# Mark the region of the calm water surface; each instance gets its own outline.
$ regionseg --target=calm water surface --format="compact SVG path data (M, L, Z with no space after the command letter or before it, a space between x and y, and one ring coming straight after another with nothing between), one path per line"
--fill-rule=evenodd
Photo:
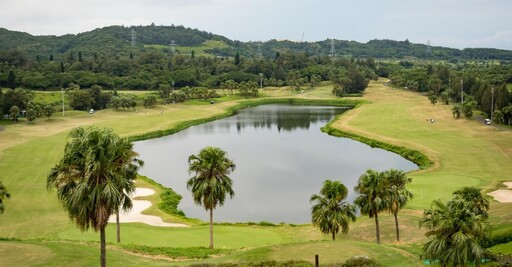
M186 182L191 176L188 172L188 156L197 153L206 146L214 146L222 148L236 164L236 169L230 176L234 182L235 197L231 199L227 198L224 205L214 210L214 220L234 222L262 221L296 223L307 223L311 221L309 197L313 194L318 193L325 179L341 180L349 190L348 199L351 203L355 196L353 189L360 175L370 168L381 171L391 168L401 169L407 171L417 169L416 165L393 153L380 149L372 148L364 144L350 139L333 137L321 132L320 128L338 114L342 113L345 109L332 107L265 105L243 110L234 116L192 127L173 135L135 143L135 149L146 163L140 173L147 176L164 185L172 188L183 197L179 207L188 216L208 221L208 212L201 207L194 204L190 192L186 187Z

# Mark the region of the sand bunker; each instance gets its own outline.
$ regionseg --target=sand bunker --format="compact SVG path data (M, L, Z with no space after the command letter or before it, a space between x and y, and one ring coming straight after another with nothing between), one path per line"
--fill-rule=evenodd
M507 189L499 189L490 193L487 194L491 196L496 200L496 201L504 203L512 203L512 182L505 182L503 183L506 187L507 185Z
M185 224L173 223L168 223L164 222L161 218L157 216L147 215L142 214L142 210L143 211L149 208L153 204L149 201L145 200L133 200L133 198L147 196L155 194L154 190L147 188L137 188L132 196L133 208L129 212L120 214L120 223L129 223L138 222L143 223L154 226L180 227L189 227ZM113 215L109 218L109 222L114 223L116 222L115 214Z

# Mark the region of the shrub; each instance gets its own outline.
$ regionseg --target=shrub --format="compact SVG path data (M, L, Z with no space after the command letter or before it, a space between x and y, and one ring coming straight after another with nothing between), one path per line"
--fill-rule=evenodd
M378 267L383 266L377 262L377 261L366 256L356 256L351 258L350 258L340 265L343 267Z

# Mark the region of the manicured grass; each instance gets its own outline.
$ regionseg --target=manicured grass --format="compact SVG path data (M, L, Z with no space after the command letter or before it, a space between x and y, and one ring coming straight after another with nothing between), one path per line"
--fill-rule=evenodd
M480 186L486 191L496 188L500 181L509 179L510 168L505 166L512 166L512 133L508 131L501 131L493 127L488 127L476 121L462 119L456 120L452 118L451 107L441 104L434 106L429 103L427 98L416 93L388 88L383 86L383 81L370 83L365 96L371 103L347 112L337 121L331 125L336 128L371 138L421 151L434 161L434 166L427 170L410 173L413 180L411 188L417 197L411 202L410 207L415 208L427 208L432 200L438 198L449 199L454 190L463 186ZM434 118L437 123L430 123L427 118Z
M92 244L64 242L40 241L0 241L0 265L5 266L97 266L99 261L99 244ZM115 249L107 248L107 265L112 266L169 266L169 261L138 256Z
M209 247L209 225L195 226L188 228L156 227L140 224L123 224L121 230L122 243L153 246L188 247ZM214 225L215 248L234 249L254 247L284 243L288 238L286 233L281 233L277 230L270 228L258 227L232 226ZM59 233L58 238L63 239L87 241L99 241L99 233L91 231L84 232L74 229L69 230ZM108 242L115 242L116 238L115 224L109 224L106 231L107 235L106 237Z
M386 245L380 245L364 242L345 240L338 240L336 241L318 241L303 243L285 244L258 248L246 251L235 252L221 258L214 258L199 261L203 263L234 262L244 263L270 260L283 261L289 261L294 260L315 263L315 255L319 255L320 264L324 266L335 263L340 263L351 257L358 256L365 256L376 259L385 266L422 266L418 257L405 251ZM187 261L179 265L188 265L198 261Z
M351 256L363 254L376 257L387 266L417 266L417 244L426 241L423 231L418 229L418 219L434 198L449 199L453 191L463 186L475 185L490 190L498 186L500 181L509 180L512 163L512 132L499 130L471 120L453 120L449 106L441 105L431 106L426 97L416 93L386 88L383 80L371 83L363 99L372 102L345 113L331 125L337 129L391 144L420 151L434 161L433 167L410 173L414 183L409 187L416 197L399 216L403 243L394 243L394 220L386 212L381 215L382 246L376 246L373 220L362 216L351 227L350 232L332 244L313 226L280 226L276 227L215 225L216 247L243 250L206 261L220 262L233 261L303 259L312 262L310 251L317 251L325 261L339 262ZM0 237L64 239L98 241L99 234L91 232L81 233L69 221L54 192L46 192L46 174L62 155L67 133L74 127L93 125L110 127L123 136L144 136L148 133L161 133L192 120L205 121L214 116L223 116L237 106L249 106L278 100L247 99L236 96L225 96L212 105L193 101L182 104L158 105L153 108L125 111L103 110L91 115L85 112L66 111L66 118L57 113L48 121L42 119L32 123L3 124L0 136L0 179L12 195L6 202L6 212L0 216ZM165 221L190 223L192 227L185 229L174 229L154 227L141 224L122 224L122 242L153 246L196 247L209 245L207 225L163 213L154 206L144 213L162 216ZM18 243L30 254L42 255L40 259L25 265L61 265L72 260L73 252L84 250L84 258L76 265L97 265L98 248L74 243L63 245L58 242L40 242L24 241ZM268 98L277 98L284 103L294 98L293 103L322 99L334 99L330 92L332 85L325 83L315 89L306 88L303 94L292 93L290 88L265 88L261 94ZM506 232L512 227L510 211L511 205L491 202L491 221L498 225L495 231ZM124 262L111 252L107 258L117 264L146 265L145 259L130 255L127 259L134 257L133 263ZM146 198L157 204L161 188L140 180L141 186L153 188L158 193ZM107 241L115 241L113 225L109 225ZM7 258L9 250L0 250L0 258ZM426 121L427 118L436 118L435 124ZM46 259L46 254L57 258L54 260ZM361 98L342 98L349 101ZM0 243L18 244L13 241Z
M494 253L499 253L503 254L508 255L512 254L512 242L509 243L497 245L493 247L489 248L490 251Z

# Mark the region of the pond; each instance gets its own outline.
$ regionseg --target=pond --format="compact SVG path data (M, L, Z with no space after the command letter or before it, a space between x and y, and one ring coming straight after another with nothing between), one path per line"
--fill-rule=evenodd
M136 142L134 148L146 164L139 172L174 190L184 197L178 207L189 217L208 221L208 211L194 203L191 194L186 187L186 182L192 175L188 173L188 157L199 152L203 147L212 146L221 148L236 165L236 169L230 176L234 182L235 197L231 199L227 198L224 205L214 210L214 221L219 222L259 222L263 221L277 223L283 222L297 224L310 222L311 218L309 200L312 194L318 194L325 179L342 181L349 190L348 202L356 198L353 189L360 175L370 168L381 171L393 168L408 171L417 169L416 165L396 154L349 139L330 136L320 131L321 127L347 109L336 107L290 106L283 105L264 105L242 110L236 115L211 122L191 127L173 135L144 141Z

